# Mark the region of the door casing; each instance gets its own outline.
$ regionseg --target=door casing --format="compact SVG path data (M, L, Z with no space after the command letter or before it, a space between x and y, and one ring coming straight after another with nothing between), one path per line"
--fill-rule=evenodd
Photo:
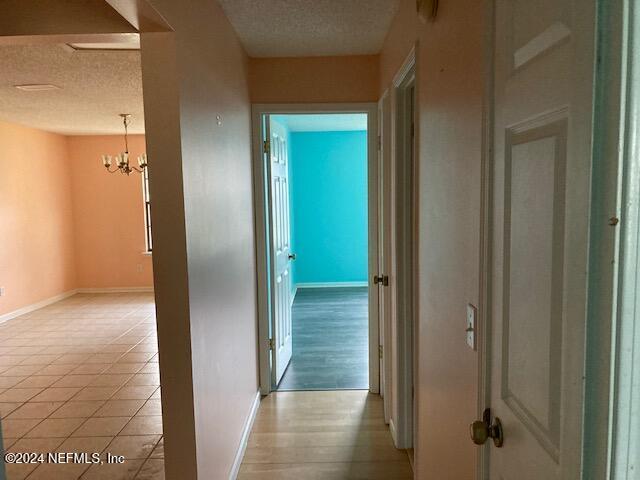
M418 162L416 157L417 149L417 113L416 49L414 46L393 79L391 106L391 223L392 232L391 247L391 270L390 275L392 311L390 320L393 360L391 370L392 388L395 392L396 405L392 406L390 429L396 447L406 449L414 447L417 393L414 388L416 375L417 355L416 339L418 326L416 321L418 284L417 279L417 229ZM413 89L413 108L408 94ZM413 124L414 133L410 132Z

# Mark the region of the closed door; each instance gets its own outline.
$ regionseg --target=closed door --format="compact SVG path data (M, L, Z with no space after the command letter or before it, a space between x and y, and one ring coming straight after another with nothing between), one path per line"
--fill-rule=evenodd
M495 416L501 420L504 442L500 448L488 441L489 457L488 478L498 480L580 479L583 400L583 377L589 197L592 129L592 79L594 67L594 0L497 0L495 4L495 55L493 201L491 206L492 242L490 382L491 421L496 425Z
M288 149L286 133L278 124L269 122L267 117L266 137L270 139L264 154L268 156L270 211L270 252L272 319L272 372L273 382L276 386L280 381L292 357L291 266L292 254L290 244L290 219L289 196L288 168Z

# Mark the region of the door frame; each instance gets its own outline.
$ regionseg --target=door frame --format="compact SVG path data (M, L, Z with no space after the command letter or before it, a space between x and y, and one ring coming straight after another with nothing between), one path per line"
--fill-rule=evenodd
M379 258L378 271L383 275L392 276L392 243L391 208L392 204L391 195L392 170L391 163L391 126L392 122L391 95L387 88L381 96L378 102L378 148L379 196L378 200L379 216ZM391 343L393 338L391 332L391 325L393 317L392 311L391 288L383 288L380 293L379 300L379 314L380 342L382 346L380 384L381 394L383 401L385 424L391 424L393 388L392 356L395 348Z
M631 397L640 395L640 389L632 383L630 365L637 364L639 352L628 343L640 321L637 311L633 311L638 302L636 266L630 268L629 263L638 263L638 186L629 182L638 179L638 139L636 133L640 108L640 89L635 85L639 76L640 58L637 52L640 10L632 1L616 0L609 2L602 0L597 3L597 53L599 61L595 74L594 134L589 263L590 270L588 306L584 428L582 449L583 455L583 478L627 478L630 443L634 441L628 431L633 415L629 409Z
M332 114L367 113L368 198L368 259L369 325L369 392L379 394L380 377L379 358L379 349L378 286L371 283L372 276L378 274L378 191L377 138L377 102L370 103L325 103L267 104L252 104L252 143L254 214L256 246L256 260L258 312L258 336L257 341L260 389L262 395L267 395L276 388L271 384L271 355L269 343L272 318L269 297L270 288L267 231L269 225L265 184L267 171L265 167L262 144L263 128L263 116L269 114Z
M478 298L478 316L476 324L476 342L478 358L478 378L476 418L482 418L483 411L491 402L491 359L489 353L491 349L491 301L492 297L491 282L493 274L492 265L492 252L493 218L492 214L494 167L494 82L495 60L494 56L495 46L495 0L487 0L484 21L486 25L484 43L484 98L482 112L482 139L480 189L479 273ZM490 480L489 461L490 448L488 443L477 449L477 480ZM475 419L468 419L470 423Z
M414 388L416 384L417 356L417 291L417 262L418 178L417 112L418 98L416 72L416 47L414 46L393 79L392 84L391 113L391 269L391 331L393 359L390 369L397 400L390 422L390 429L396 448L406 449L413 448L417 427ZM407 92L410 87L414 89L414 99L412 123L407 122L408 115ZM401 185L410 185L410 189L397 188ZM415 132L410 132L412 124Z

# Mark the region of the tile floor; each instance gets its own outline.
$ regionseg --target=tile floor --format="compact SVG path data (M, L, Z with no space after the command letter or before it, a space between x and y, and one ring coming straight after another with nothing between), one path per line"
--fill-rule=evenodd
M78 294L39 310L0 324L0 412L3 442L6 452L99 452L125 456L123 464L11 464L6 466L8 480L37 479L54 480L99 479L122 480L163 480L164 474L161 404L153 294Z

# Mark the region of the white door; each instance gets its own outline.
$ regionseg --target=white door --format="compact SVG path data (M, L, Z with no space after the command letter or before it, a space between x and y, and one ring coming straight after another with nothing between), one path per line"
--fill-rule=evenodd
M583 378L589 197L592 129L591 119L594 60L594 0L496 0L493 187L492 232L490 403L492 418L500 417L505 443L498 449L490 439L484 448L489 448L488 478L498 480L576 480L580 478L583 404Z
M268 156L270 215L270 267L271 275L272 349L272 374L274 386L279 383L292 357L291 266L291 260L295 258L291 251L290 244L290 221L288 167L288 151L286 131L277 123L271 121L267 115L265 130L265 135L269 142L265 152Z

